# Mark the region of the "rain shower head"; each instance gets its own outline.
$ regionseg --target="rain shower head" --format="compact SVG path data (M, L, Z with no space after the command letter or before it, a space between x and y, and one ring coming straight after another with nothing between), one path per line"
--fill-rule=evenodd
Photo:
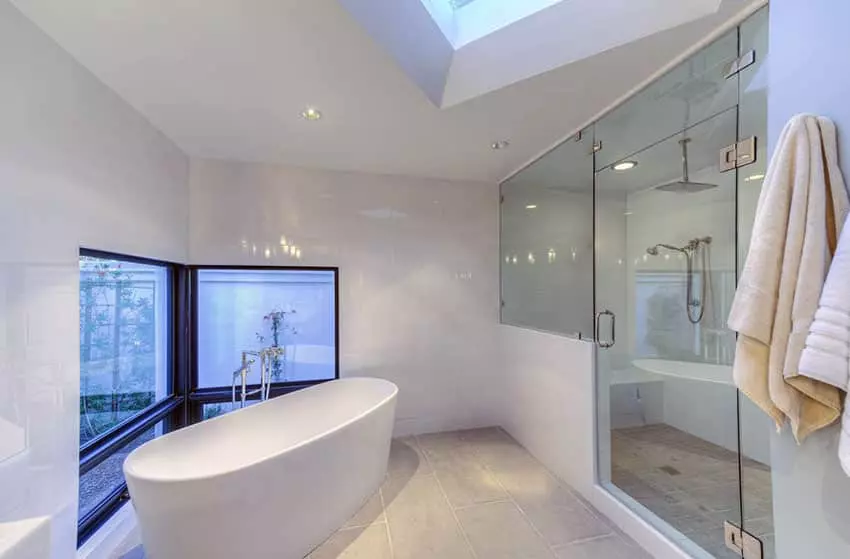
M692 140L689 138L684 138L679 142L682 148L682 165L683 175L682 180L675 181L655 187L658 191L686 194L696 193L718 187L716 184L708 183L693 182L689 180L688 145Z
M675 181L670 183L665 184L655 187L655 189L660 191L687 194L695 193L711 189L716 188L717 184L707 183L702 183L687 181Z
M658 256L659 252L659 248L664 248L672 251L681 252L687 254L686 248L679 247L664 243L661 243L646 249L647 254L651 256Z

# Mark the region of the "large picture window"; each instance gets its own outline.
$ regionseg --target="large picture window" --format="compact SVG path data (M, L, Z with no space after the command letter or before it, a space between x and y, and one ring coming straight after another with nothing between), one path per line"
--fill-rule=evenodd
M239 367L242 351L255 351L272 346L281 348L282 352L271 364L271 382L281 384L300 384L337 378L337 330L336 271L332 269L204 269L197 270L197 334L196 347L198 388L231 387L233 371ZM260 382L258 376L250 382Z
M81 250L79 261L80 334L80 447L79 530L81 539L124 500L126 489L122 468L123 459L133 448L166 431L173 422L172 416L182 400L177 394L174 370L174 293L176 265L94 251Z
M169 268L160 266L85 255L80 257L80 327L81 415L80 443L84 444L170 394L169 377L170 338L169 307Z
M338 302L338 270L334 268L253 268L188 266L92 250L80 250L79 263L80 341L80 443L78 544L82 542L129 498L122 465L128 454L146 442L175 429L233 411L244 404L232 402L233 372L241 367L242 353L276 348L267 368L270 384L265 396L273 397L339 377ZM259 404L260 367L254 366L247 380L252 390L244 405Z

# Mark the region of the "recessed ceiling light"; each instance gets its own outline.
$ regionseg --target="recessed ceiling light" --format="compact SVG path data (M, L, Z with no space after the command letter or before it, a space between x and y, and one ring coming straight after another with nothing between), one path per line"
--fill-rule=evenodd
M528 204L530 205L526 205L526 209L536 209L537 207L537 205L535 204Z
M635 161L622 161L615 164L611 167L617 171L626 171L634 168L639 164Z
M305 119L311 121L316 121L322 119L322 113L317 109L313 107L309 107L302 111L301 116Z
M498 140L500 141L496 141L491 144L491 149L496 150L500 150L508 148L510 146L510 142L506 140Z

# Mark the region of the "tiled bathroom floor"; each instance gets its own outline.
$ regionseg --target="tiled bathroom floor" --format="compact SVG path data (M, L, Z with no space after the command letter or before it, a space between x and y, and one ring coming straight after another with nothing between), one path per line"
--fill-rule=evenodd
M725 547L723 537L723 520L730 520L740 525L740 499L737 454L665 424L613 430L612 435L612 482L618 487L713 556L722 559L741 557ZM743 464L744 527L763 541L765 559L775 558L772 511L771 474L768 466L746 459Z
M614 531L598 512L592 510L569 489L561 484L535 459L501 429L492 428L412 437L393 441L387 480L381 489L350 522L310 555L308 559L538 559L645 559L650 557L632 542Z

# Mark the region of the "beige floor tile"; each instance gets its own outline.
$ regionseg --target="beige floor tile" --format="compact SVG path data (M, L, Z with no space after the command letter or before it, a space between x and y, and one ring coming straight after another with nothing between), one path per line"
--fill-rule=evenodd
M338 531L328 540L308 556L309 559L392 559L392 554L385 524L375 524L368 527L347 529Z
M580 540L608 535L613 533L611 528L599 518L584 508L545 505L532 507L523 507L523 510L530 521L541 534L549 545L556 546L569 544Z
M384 522L385 520L380 493L376 492L346 524L343 529L348 528L368 526L374 523Z
M627 543L619 537L614 535L575 543L565 546L555 548L557 559L650 559L650 555L641 549Z
M475 445L475 444L500 443L508 442L517 444L503 429L496 427L489 427L487 428L471 429L459 431L458 433L461 439L468 443Z
M548 559L554 557L548 547L523 516L519 509L510 502L474 506L457 511L458 518L478 558L495 559Z
M452 506L456 508L490 502L508 500L509 496L495 477L481 464L471 461L460 461L451 467L435 466L435 473Z
M573 493L567 489L545 468L534 460L530 461L522 460L493 461L489 468L514 500L522 507L529 507L549 505L558 505L573 508L581 508L581 504Z
M446 500L435 476L431 475L413 476L401 487L389 489L395 495L386 504L386 514L391 536L395 559L468 559L472 557L468 546L462 534L449 504ZM393 481L388 479L388 484L392 485Z
M418 475L425 475L431 473L431 468L428 462L422 454L414 438L412 437L393 439L391 446L388 467L388 476L392 478L403 479L409 478Z
M448 432L446 433L436 433L416 436L416 441L423 454L432 466L437 466L438 464L456 459L458 454L473 455L473 450L466 442L461 439L459 432Z

